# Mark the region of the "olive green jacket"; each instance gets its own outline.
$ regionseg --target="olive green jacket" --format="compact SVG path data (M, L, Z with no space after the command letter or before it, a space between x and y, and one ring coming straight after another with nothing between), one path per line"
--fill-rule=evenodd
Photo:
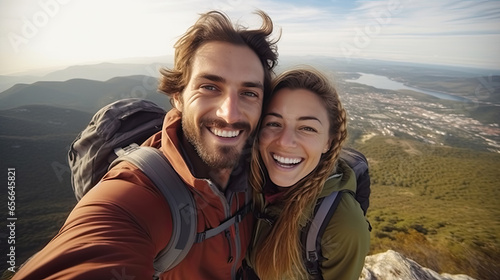
M339 160L339 165L338 172L327 180L319 197L324 197L335 191L344 191L342 195L341 200L328 225L321 239L322 253L325 260L320 263L323 279L333 279L337 280L350 279L357 280L361 273L364 263L365 258L369 250L370 238L369 225L358 202L354 199L354 194L356 190L356 180L354 171L341 160ZM271 225L264 219L258 219L255 228L254 238L252 242L254 249L257 244L260 244L269 233L271 229ZM271 204L267 204L264 211L265 215L276 217L281 214L281 210L278 205ZM247 260L251 267L257 257L251 248Z

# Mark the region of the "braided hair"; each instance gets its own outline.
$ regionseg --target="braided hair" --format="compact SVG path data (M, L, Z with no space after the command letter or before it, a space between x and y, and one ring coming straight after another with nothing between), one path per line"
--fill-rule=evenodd
M312 212L313 205L312 201L316 201L324 186L326 179L336 170L338 158L343 144L347 137L347 122L346 113L341 103L336 89L326 76L313 68L301 68L287 71L278 76L273 82L272 93L284 88L293 89L306 89L318 95L322 101L327 111L329 122L329 134L331 141L329 150L322 154L320 161L313 171L294 185L285 191L284 196L281 202L282 214L277 218L269 235L254 249L256 255L254 268L261 279L307 279L307 272L303 264L300 236L301 227L305 225ZM257 205L261 200L256 197L262 195L266 178L266 172L260 155L258 138L256 138L253 145L251 168L250 183L254 190L256 211L261 211L265 205Z

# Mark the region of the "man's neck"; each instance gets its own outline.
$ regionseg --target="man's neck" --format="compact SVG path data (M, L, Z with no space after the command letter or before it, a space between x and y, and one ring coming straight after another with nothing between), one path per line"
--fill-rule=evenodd
M210 173L209 178L213 180L221 191L224 192L228 184L232 169L215 169L208 172Z
M196 151L193 145L184 137L182 137L182 145L184 149L185 154L189 159L191 166L193 175L197 178L207 178L211 179L222 192L224 192L228 184L232 169L217 169L211 168L205 164Z

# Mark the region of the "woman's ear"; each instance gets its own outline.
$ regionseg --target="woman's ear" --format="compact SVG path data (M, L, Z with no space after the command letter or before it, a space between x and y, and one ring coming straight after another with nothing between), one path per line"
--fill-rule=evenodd
M324 154L324 153L328 152L330 148L332 143L332 139L329 139L326 144L324 148L322 153Z

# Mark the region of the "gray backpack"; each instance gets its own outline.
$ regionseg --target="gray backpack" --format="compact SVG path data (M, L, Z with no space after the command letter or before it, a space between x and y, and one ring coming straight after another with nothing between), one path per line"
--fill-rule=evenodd
M250 202L241 208L236 214L216 227L200 233L196 232L197 219L196 212L196 207L192 194L178 175L173 169L163 153L156 148L138 146L152 135L161 130L166 112L151 101L140 99L123 99L110 104L100 109L93 117L89 124L77 137L71 145L68 154L68 159L71 170L71 181L75 195L78 201L93 187L97 184L109 169L122 161L127 161L138 167L155 185L163 194L169 205L172 215L173 230L171 239L168 244L156 257L153 264L155 271L154 279L158 279L160 274L174 267L183 260L194 243L198 243L219 234L232 225L241 221L246 214L250 212Z
M303 231L301 237L301 243L303 246L303 258L305 266L312 279L322 280L323 278L320 268L321 262L325 259L322 255L321 241L327 226L338 206L342 198L348 191L343 191L336 191L323 198L317 200L312 219L308 222ZM352 194L360 205L365 217L369 206L370 184L369 166L366 157L360 152L354 149L346 147L342 149L340 156L353 170L356 176L357 184L355 194ZM371 231L371 224L367 221L369 230Z

